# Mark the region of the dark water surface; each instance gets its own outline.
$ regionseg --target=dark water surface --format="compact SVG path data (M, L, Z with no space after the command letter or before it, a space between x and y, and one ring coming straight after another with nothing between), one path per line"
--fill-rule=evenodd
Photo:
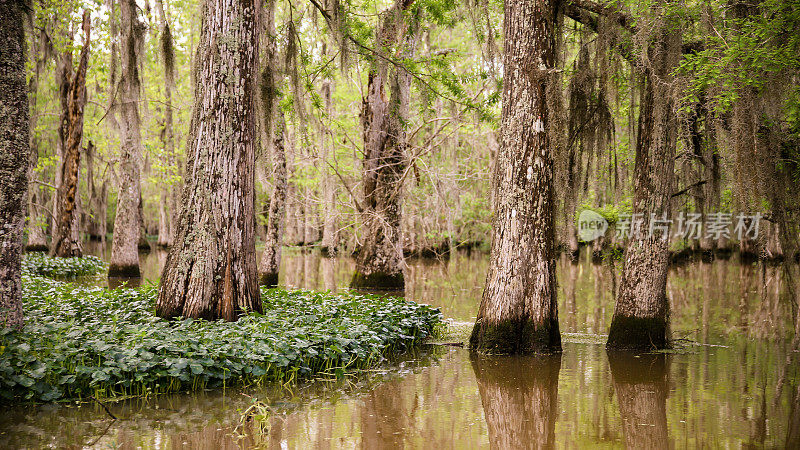
M795 336L796 309L791 301L789 279L781 268L732 261L696 262L672 268L668 289L672 307L673 337L686 338L686 346L676 353L647 355L607 354L603 345L614 307L612 289L619 275L609 265L575 264L559 260L559 317L565 342L563 355L544 357L471 357L465 349L430 345L373 371L341 381L321 381L292 386L272 386L256 390L230 390L132 400L108 405L118 420L112 421L99 405L15 407L0 412L0 447L203 448L547 448L800 448L800 341ZM447 261L408 260L406 297L440 307L447 318L462 322L474 320L488 263L486 254L459 254ZM347 286L355 264L348 258L328 259L294 250L285 252L280 281L284 287L337 290ZM142 255L145 279L156 279L165 257L163 250ZM239 423L243 412L256 399L269 406L263 417Z

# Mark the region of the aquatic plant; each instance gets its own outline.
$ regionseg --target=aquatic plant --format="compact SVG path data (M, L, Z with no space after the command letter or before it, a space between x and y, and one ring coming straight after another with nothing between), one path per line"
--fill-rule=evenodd
M42 252L31 252L25 254L22 261L22 271L27 274L61 278L74 278L79 276L94 275L102 272L106 270L106 263L101 259L95 256L73 257L61 258L63 257L51 257Z
M138 289L110 290L98 287L87 287L26 275L23 280L26 323L22 331L0 330L0 394L5 400L22 399L37 401L95 398L117 398L193 390L222 386L259 384L270 381L288 382L321 374L340 377L348 370L367 367L384 359L387 354L405 349L428 336L441 320L441 314L437 309L400 298L375 296L351 293L337 294L304 291L262 290L263 314L248 314L236 322L211 322L191 319L163 320L154 315L157 286L151 284Z

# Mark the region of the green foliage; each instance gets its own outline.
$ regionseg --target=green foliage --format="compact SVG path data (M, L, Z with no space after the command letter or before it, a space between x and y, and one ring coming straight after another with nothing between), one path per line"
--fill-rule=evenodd
M776 73L800 70L800 35L796 32L800 24L800 1L768 0L759 4L759 13L738 18L732 13L725 26L715 33L704 36L706 43L703 49L687 56L682 63L678 72L692 74L691 88L686 92L685 103L696 102L705 92L712 88L715 95L717 111L726 112L738 99L744 89L763 90Z
M157 288L154 284L138 289L111 289L86 287L26 275L23 279L26 323L22 331L0 330L0 394L6 400L48 401L87 398L114 398L201 389L208 387L257 384L268 381L288 382L318 374L341 376L348 369L365 367L380 361L386 354L405 349L429 335L441 320L441 313L436 309L399 298L364 295L319 293L303 291L262 290L265 315L250 314L235 322L212 322L188 319L167 321L153 315Z
M32 252L24 255L22 262L22 269L25 274L51 277L66 278L74 278L79 276L94 275L103 272L107 269L106 263L99 258L94 256L76 257L65 258L51 257L44 253L40 252Z

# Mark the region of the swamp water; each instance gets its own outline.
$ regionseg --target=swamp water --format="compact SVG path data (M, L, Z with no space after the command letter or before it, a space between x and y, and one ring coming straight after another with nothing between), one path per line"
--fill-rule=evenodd
M788 280L781 268L735 261L694 262L672 268L668 287L672 310L673 337L686 339L684 348L674 353L634 356L605 352L604 341L614 307L612 289L618 278L609 265L571 264L563 258L559 262L559 316L564 345L563 355L544 357L471 357L466 349L447 346L427 346L366 373L344 379L256 389L218 391L130 400L107 405L115 420L98 404L7 407L0 413L0 448L32 447L169 448L519 448L533 447L692 448L800 448L800 343L794 330L797 313L790 298ZM408 260L406 297L439 307L446 317L462 323L474 320L488 263L486 254L456 254L449 261ZM282 287L337 290L347 286L355 264L348 258L328 259L290 249L285 252L280 279ZM167 253L158 250L141 256L145 279L156 279ZM257 399L261 406L255 420L240 421L243 412Z

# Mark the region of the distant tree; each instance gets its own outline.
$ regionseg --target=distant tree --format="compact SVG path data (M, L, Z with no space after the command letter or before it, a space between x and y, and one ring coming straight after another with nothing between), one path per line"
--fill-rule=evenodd
M140 277L138 249L139 240L142 233L140 169L142 149L141 136L141 121L139 111L141 84L139 65L141 43L144 39L145 25L138 19L136 0L119 0L121 22L120 33L121 50L120 55L120 77L116 89L118 93L118 100L112 108L116 116L117 129L120 140L120 165L119 176L120 182L113 233L111 254L108 277Z
M254 0L205 0L202 9L202 22L199 45L195 59L195 101L186 154L185 183L177 232L163 269L155 313L162 317L179 316L233 321L245 310L261 312L255 250L254 174L256 134L255 109L258 29L256 25L256 6Z
M91 42L90 37L91 25L89 12L84 10L82 26L84 34L84 42L78 65L73 74L71 49L66 49L58 62L57 73L61 106L61 121L59 129L59 151L61 158L56 195L54 207L55 215L51 255L62 257L83 256L79 234L78 193L80 169L81 148L84 120L84 108L86 101L86 76Z
M503 353L523 353L561 351L561 342L558 323L554 244L553 154L546 130L549 125L546 95L555 63L555 3L550 1L505 0L505 33L503 102L500 147L496 158L494 177L494 211L490 264L482 299L470 341L471 349Z
M0 327L21 327L23 323L21 273L22 237L24 228L30 151L29 132L29 111L25 70L26 52L24 25L27 3L21 0L1 0L0 5L0 250Z
M368 85L362 101L361 117L364 147L363 172L362 178L364 193L364 199L361 210L364 223L364 241L356 258L356 269L350 285L355 288L404 289L401 219L403 173L406 167L406 127L409 111L411 75L405 68L398 66L392 67L387 60L376 55L371 61L367 79ZM408 11L414 0L398 0L387 10L382 13L380 25L376 33L376 41L379 51L389 55L393 48L400 46L399 53L405 58L412 58L416 42L415 31Z
M286 218L287 168L285 144L286 125L283 112L280 108L278 82L281 78L278 73L279 63L276 42L275 15L275 0L270 0L265 9L266 36L264 38L266 54L266 61L261 78L261 104L264 111L264 131L263 135L272 157L274 185L270 198L267 221L265 245L258 268L260 285L273 286L278 285L278 277Z

